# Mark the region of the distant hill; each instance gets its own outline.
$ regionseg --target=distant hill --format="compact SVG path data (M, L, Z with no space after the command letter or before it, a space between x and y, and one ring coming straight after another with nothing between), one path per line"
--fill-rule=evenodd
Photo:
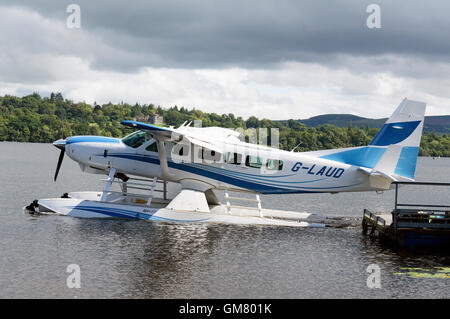
M388 118L374 119L366 118L350 114L327 114L308 118L310 119L301 119L297 121L311 127L314 127L325 124L331 124L340 127L347 127L351 123L357 127L363 127L378 128L382 126L387 119ZM429 132L444 133L450 133L450 115L446 115L442 116L426 116L425 119L424 130Z
M437 133L450 133L450 115L445 115L447 116L427 116L425 117L424 130L427 131L431 132L433 131Z
M382 126L386 120L386 118L378 119L374 119L366 118L350 114L326 114L312 117L308 119L298 120L300 122L308 126L314 127L325 124L331 124L340 127L347 127L351 122L354 126L361 127L361 126L376 127L377 128Z

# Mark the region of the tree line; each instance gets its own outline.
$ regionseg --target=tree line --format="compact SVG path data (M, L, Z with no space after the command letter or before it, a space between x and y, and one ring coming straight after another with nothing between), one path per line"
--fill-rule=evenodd
M0 141L33 142L49 143L61 138L76 135L99 135L117 137L121 137L132 132L129 128L120 125L120 120L132 120L136 118L145 118L156 113L164 117L165 124L177 126L186 121L201 120L204 127L213 126L248 129L253 128L278 128L280 147L285 150L307 151L368 145L379 129L366 127L357 127L351 124L347 127L339 127L327 124L316 127L309 127L292 119L287 121L273 121L252 116L246 120L231 113L227 114L206 113L199 110L175 106L168 108L147 104L109 103L101 105L96 104L92 105L82 102L74 102L68 99L64 99L61 93L51 93L50 97L41 97L37 92L23 97L7 95L0 97ZM419 156L435 156L450 157L450 135L425 132L422 138Z

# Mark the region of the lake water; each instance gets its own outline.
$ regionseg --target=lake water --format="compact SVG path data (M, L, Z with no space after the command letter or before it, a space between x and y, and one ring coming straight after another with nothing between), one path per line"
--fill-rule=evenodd
M368 193L263 196L263 207L312 212L322 219L328 217L350 227L304 228L271 227L212 224L175 224L117 220L90 220L59 216L31 216L23 213L22 208L34 199L48 197L59 197L63 192L81 190L100 190L103 185L98 176L82 173L75 162L65 157L57 183L52 182L59 151L49 144L9 143L1 142L0 150L0 298L255 298L450 298L450 279L443 276L432 278L399 273L405 272L405 267L416 268L433 273L439 270L449 273L450 255L449 251L425 252L414 252L384 247L376 241L362 235L360 225L363 208L386 212L393 208L394 192ZM449 182L450 177L450 159L419 158L416 180ZM422 189L406 191L402 201L448 201L450 196L443 191L426 192ZM69 289L66 284L67 275L66 269L69 264L78 264L81 269L81 289ZM371 264L379 265L381 272L381 289L367 288L367 267Z

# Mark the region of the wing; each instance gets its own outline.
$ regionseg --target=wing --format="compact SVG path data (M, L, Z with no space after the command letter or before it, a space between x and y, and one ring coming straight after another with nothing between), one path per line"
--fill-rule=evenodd
M155 125L134 121L126 120L128 121L122 121L121 124L127 126L148 131L154 138L158 140L179 142L184 139L191 143L215 152L224 153L213 141L206 138L200 138L191 134L188 132L181 132L180 130L173 128L162 127Z
M148 132L156 137L167 137L172 138L175 130L173 129L162 127L155 125L140 122L127 120L125 120L120 122L122 123L120 124L130 127L150 131Z

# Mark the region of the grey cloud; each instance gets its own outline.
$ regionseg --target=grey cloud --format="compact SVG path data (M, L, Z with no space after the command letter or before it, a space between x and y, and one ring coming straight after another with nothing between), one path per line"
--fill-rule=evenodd
M339 62L340 55L361 56L374 56L386 54L404 55L448 61L450 48L450 43L447 39L450 23L447 14L450 5L444 1L434 1L432 6L425 0L412 2L407 0L397 1L376 1L381 7L382 28L374 30L366 28L366 6L374 1L343 0L339 1L230 1L185 0L181 1L89 1L85 0L49 1L18 0L13 4L33 9L44 16L65 21L68 14L64 11L69 3L78 2L82 11L82 28L100 39L105 45L97 50L92 49L92 67L100 69L109 69L130 72L140 67L213 68L236 66L248 68L270 68L284 61L320 62L330 64ZM107 49L112 47L117 51L115 55ZM11 2L0 1L5 6Z

